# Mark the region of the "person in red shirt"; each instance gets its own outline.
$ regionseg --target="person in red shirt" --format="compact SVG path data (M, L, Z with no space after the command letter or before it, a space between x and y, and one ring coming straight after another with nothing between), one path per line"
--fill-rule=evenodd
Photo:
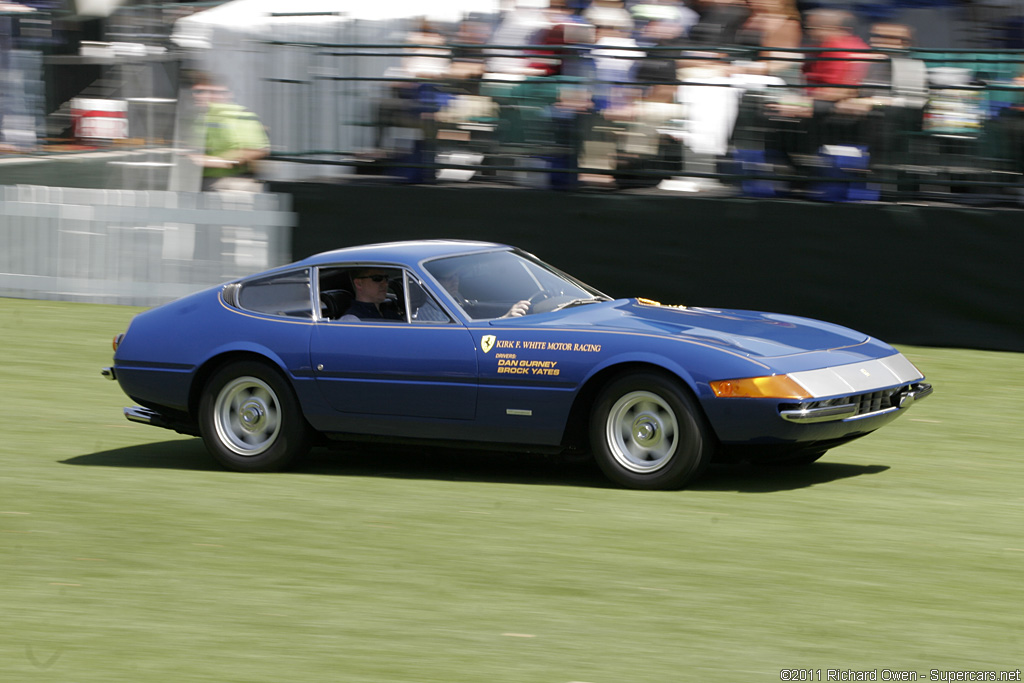
M856 147L858 163L862 163L864 151L869 153L869 121L863 112L849 106L858 96L858 87L863 84L870 65L874 60L870 47L854 33L855 19L850 12L832 9L816 9L805 13L805 34L813 45L827 51L806 54L803 70L805 88L803 97L793 97L765 106L772 125L767 144L781 152L799 174L814 175L820 171L820 155L829 146ZM799 159L806 156L816 159L809 167L801 168Z
M869 62L857 60L871 59L871 55L865 51L870 50L869 46L853 33L854 19L850 13L840 10L820 9L808 12L806 16L806 31L811 40L817 47L836 51L822 52L805 63L803 70L806 85L819 87L810 88L809 96L814 100L835 102L857 96L856 88L843 86L859 86L867 74Z
M827 115L836 111L836 104L859 95L856 87L863 83L873 56L868 45L853 33L854 17L847 11L830 9L815 9L805 14L805 24L806 34L815 47L834 51L807 54L802 69L804 82L807 86L804 98L791 98L793 103L775 103L767 106L772 115L797 119Z

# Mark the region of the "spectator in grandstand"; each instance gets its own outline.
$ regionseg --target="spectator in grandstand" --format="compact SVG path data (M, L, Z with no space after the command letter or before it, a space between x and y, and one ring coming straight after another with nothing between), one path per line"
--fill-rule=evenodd
M926 97L927 75L924 62L910 57L907 52L913 44L913 33L908 25L880 21L870 27L869 44L875 52L871 54L861 92L861 97L850 98L844 102L844 110L853 112L866 111L875 106L904 103L919 107L923 106Z
M405 41L409 46L406 50L406 55L402 61L402 69L407 76L414 78L438 78L445 75L449 72L451 60L451 52L445 45L445 38L440 32L428 22L424 20L413 30L408 33Z
M530 50L527 74L536 76L567 75L577 76L581 75L576 52L564 46L587 44L594 42L593 27L583 22L578 16L574 15L564 0L551 0L545 14L546 25L537 32L531 41L533 45L550 46L552 49Z
M582 15L586 21L592 25L600 27L613 27L628 33L632 32L634 25L633 18L621 0L592 0L590 6L583 11Z
M778 48L799 48L803 41L803 31L801 25L801 17L794 0L747 0L751 12L737 31L736 40L741 45L776 49L760 52L756 55L760 73L780 77L787 83L796 85L802 82L800 65L801 59L800 53L782 51Z
M647 21L637 33L637 43L646 49L640 62L635 69L635 75L638 82L650 81L652 75L667 76L669 81L675 81L675 73L679 66L678 61L682 55L681 48L686 40L686 28L685 24L673 18L655 18Z
M806 26L808 35L816 47L827 50L804 62L803 72L806 85L811 86L810 95L819 111L832 109L828 106L818 107L818 104L837 103L857 95L856 87L862 83L867 73L870 56L865 52L869 46L854 33L855 19L851 13L842 10L826 9L816 9L807 13Z
M197 74L193 79L192 92L199 115L196 131L196 147L203 152L190 155L192 160L202 168L202 190L229 189L258 189L253 180L255 176L253 163L267 156L270 148L269 141L265 129L254 113L232 101L231 93L226 86L207 74Z
M907 51L913 44L913 30L907 25L880 21L870 27L869 44L876 52L872 54L873 60L868 63L867 73L858 96L839 101L834 105L838 113L856 117L862 117L872 165L877 167L896 163L908 153L911 134L921 132L925 106L928 100L928 77L925 63L921 60L910 57Z
M808 37L823 52L807 56L802 69L807 88L805 96L767 104L766 109L769 117L794 122L803 130L800 136L786 135L786 141L802 140L798 148L788 148L781 151L792 160L794 153L816 154L823 145L848 145L865 146L860 118L846 108L844 101L858 97L857 87L864 82L871 56L868 45L854 34L855 19L850 12L832 9L815 9L807 13L805 24Z
M651 22L665 22L675 27L679 35L686 36L700 18L697 12L679 0L640 0L628 7L636 26L642 30Z
M551 23L547 12L531 0L513 0L513 7L503 12L500 20L491 37L491 44L499 46L520 46L533 44L543 31L551 27ZM506 75L510 77L520 77L534 73L531 64L531 57L521 49L493 49L488 51L489 55L487 69L490 73Z
M633 37L634 21L622 2L615 0L602 0L592 3L582 16L595 27L594 48L585 56L592 66L594 85L589 94L592 111L590 116L576 116L577 122L584 121L582 137L581 165L589 168L609 170L615 168L616 140L624 133L622 119L641 89L635 84L636 70L644 55ZM596 173L584 173L579 177L586 185L614 186L613 176Z
M590 53L598 86L595 95L595 102L599 109L619 106L633 99L636 93L631 91L637 65L643 55L632 35L634 26L632 18L619 1L601 0L590 7L583 15L596 27L595 47Z
M405 42L407 46L400 67L388 70L384 75L398 79L391 83L388 93L376 103L376 156L422 164L433 162L437 131L435 116L444 106L450 97L444 79L448 76L451 63L451 54L441 33L424 20L406 35ZM412 182L431 182L434 178L433 169L410 167L397 168L398 175Z
M696 7L700 18L689 32L689 36L693 43L702 48L724 47L736 44L738 31L751 15L751 10L745 0L701 0Z
M467 18L459 23L457 30L449 42L451 60L447 74L452 78L457 89L471 95L479 95L481 80L486 70L485 52L482 46L486 44L490 36L490 26L480 19Z
M996 117L988 122L986 129L995 149L999 150L998 155L1006 159L1009 165L1009 169L1024 176L1024 72L1015 76L1010 84L1016 88L1002 95L1010 100L1009 104L1001 109ZM1013 194L1017 194L1016 189Z
M638 91L638 97L626 106L605 112L609 120L617 119L624 127L617 139L615 151L616 184L619 188L642 187L653 187L666 178L679 174L682 170L684 129L687 109L676 100L676 67L671 60L646 60L639 65L637 80L642 89ZM657 171L665 175L647 175L652 171ZM642 171L636 174L625 172Z

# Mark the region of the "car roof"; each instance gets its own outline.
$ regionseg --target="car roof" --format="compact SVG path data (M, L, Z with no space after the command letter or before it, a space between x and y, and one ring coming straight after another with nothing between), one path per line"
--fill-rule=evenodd
M320 265L334 263L340 261L375 261L414 264L427 259L473 252L511 248L507 245L490 242L462 240L412 240L354 246L318 253L298 262L302 265Z

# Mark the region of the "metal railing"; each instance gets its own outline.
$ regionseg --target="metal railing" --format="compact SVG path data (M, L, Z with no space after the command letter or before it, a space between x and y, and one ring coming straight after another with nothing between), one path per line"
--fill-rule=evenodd
M0 296L39 299L153 306L245 274L288 262L291 256L290 231L296 220L287 195L244 192L195 193L84 189L34 186L0 187Z

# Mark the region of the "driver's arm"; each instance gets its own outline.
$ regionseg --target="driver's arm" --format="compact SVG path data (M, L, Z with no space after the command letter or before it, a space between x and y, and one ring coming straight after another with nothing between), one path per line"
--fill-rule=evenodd
M501 316L502 318L515 317L520 317L528 313L531 306L530 302L526 300L522 300L517 302L510 308L508 312Z

